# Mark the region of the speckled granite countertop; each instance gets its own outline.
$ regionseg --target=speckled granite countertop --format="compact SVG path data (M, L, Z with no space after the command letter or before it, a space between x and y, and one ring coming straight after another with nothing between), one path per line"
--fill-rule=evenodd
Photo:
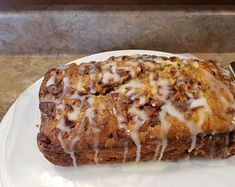
M0 121L10 106L21 92L22 92L33 83L44 75L45 72L49 69L71 61L81 57L86 56L81 54L79 55L74 55L52 56L0 56L0 75L1 73L0 82ZM212 59L217 61L225 66L230 62L235 60L235 53L195 53L193 54L199 58L206 59Z

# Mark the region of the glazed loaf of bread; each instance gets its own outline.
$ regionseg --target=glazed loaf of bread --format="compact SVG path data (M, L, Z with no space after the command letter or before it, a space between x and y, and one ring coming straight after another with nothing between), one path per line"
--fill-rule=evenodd
M178 159L186 157L202 157L211 158L218 157L225 158L235 154L235 138L234 134L235 124L233 120L235 112L235 105L234 101L235 87L229 73L214 61L202 61L194 59L180 59L176 57L170 58L146 55L111 57L105 61L85 63L78 65L72 64L49 70L45 75L39 94L41 117L41 124L37 139L38 147L45 157L55 165L66 166L101 163L120 163L129 161Z

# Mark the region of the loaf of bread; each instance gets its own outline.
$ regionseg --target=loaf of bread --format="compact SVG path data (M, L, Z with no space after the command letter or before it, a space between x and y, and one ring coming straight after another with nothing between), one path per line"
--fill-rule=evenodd
M111 57L105 61L85 63L78 65L72 64L49 70L46 74L40 88L39 94L41 117L41 124L37 139L38 147L45 157L55 165L66 166L75 166L85 164L114 163L124 163L130 161L137 161L177 159L186 157L225 158L235 154L235 124L233 120L235 112L235 105L234 101L235 87L229 73L215 61L202 61L195 59L181 59L177 57L170 58L146 55L134 55L130 56Z

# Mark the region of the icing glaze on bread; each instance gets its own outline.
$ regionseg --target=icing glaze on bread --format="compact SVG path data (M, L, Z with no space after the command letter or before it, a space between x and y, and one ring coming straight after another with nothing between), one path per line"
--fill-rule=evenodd
M180 59L176 57L169 58L145 55L112 57L105 61L85 63L79 65L73 64L50 70L46 73L39 92L41 116L41 125L38 137L38 147L48 160L57 165L67 166L94 163L103 163L147 160L178 159L187 156L220 157L226 157L234 154L233 143L233 131L235 127L233 120L234 116L234 98L235 88L228 72L214 61L201 61L194 59Z

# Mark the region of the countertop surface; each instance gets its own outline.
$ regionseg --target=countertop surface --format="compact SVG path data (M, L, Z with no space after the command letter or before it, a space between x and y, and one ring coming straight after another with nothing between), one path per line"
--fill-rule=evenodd
M10 106L15 100L19 95L23 91L37 80L42 77L47 70L53 67L56 67L62 64L64 64L81 57L86 56L85 54L80 54L76 55L51 56L43 56L3 56L5 55L0 56L0 75L1 73L0 82L0 122ZM226 67L231 62L235 60L235 53L194 53L195 56L202 59L211 59L216 60L220 63Z

